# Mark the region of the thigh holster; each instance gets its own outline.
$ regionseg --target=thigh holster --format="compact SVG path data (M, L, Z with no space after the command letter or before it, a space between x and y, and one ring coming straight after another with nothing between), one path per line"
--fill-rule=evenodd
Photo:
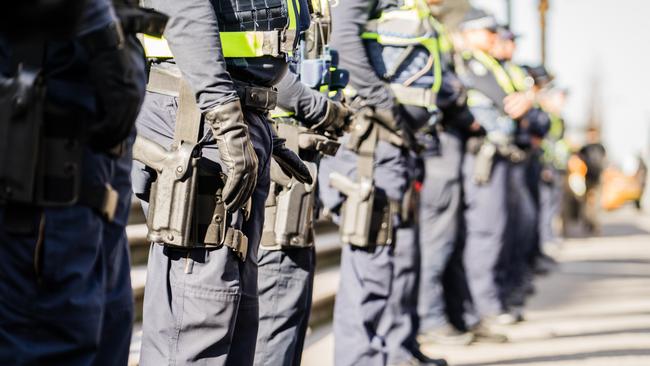
M222 190L227 177L216 169L209 169L199 166L202 145L199 141L202 123L202 117L189 86L177 76L159 71L151 73L149 88L158 91L165 90L178 97L179 102L174 140L170 151L141 136L137 136L133 151L134 158L158 172L156 179L152 184L147 222L148 230L148 240L154 243L175 247L192 248L228 247L235 252L242 261L246 258L248 250L248 239L241 231L231 226L232 215L227 212L222 197Z
M6 205L8 210L13 211L7 220L9 231L31 233L35 228L25 220L11 221L27 213L45 207L66 207L80 204L93 208L107 220L112 221L117 206L118 194L110 185L95 185L84 182L82 178L82 163L84 154L86 135L86 127L92 120L92 116L80 109L56 105L47 101L45 97L45 85L40 71L27 65L12 78L5 79L0 90L0 141L0 205Z
M401 203L391 202L383 191L376 188L373 178L375 150L380 139L400 146L404 144L398 136L384 128L379 123L375 123L371 114L361 113L354 122L348 147L357 153L357 179L353 180L337 172L330 174L330 185L346 196L341 208L341 216L339 226L340 235L343 242L358 247L366 247L378 245L391 245L393 241L395 218L401 213Z
M313 228L315 196L316 191L315 184L303 184L287 176L275 161L271 162L271 189L265 205L265 219L261 247L266 250L277 250L289 248L305 248L313 246L314 238ZM315 135L311 138L306 138L305 134L312 135L298 125L279 122L276 127L278 136L286 140L285 144L289 148L300 153L313 177L317 177L317 160L320 152L319 147L328 145L320 141L325 136ZM309 155L310 159L304 158Z

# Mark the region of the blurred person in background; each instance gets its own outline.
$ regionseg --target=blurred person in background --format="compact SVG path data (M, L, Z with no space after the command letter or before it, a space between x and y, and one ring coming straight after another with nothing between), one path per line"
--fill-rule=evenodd
M540 106L548 113L551 120L551 125L548 133L542 144L543 153L542 158L543 167L540 184L540 219L539 223L540 241L543 246L559 244L560 239L554 224L560 212L563 199L563 189L567 174L567 165L570 154L569 146L564 137L566 127L562 114L565 105L567 94L566 90L551 87L552 77L543 66L528 68L528 71L535 83L533 88L536 92Z
M600 210L600 199L601 177L603 171L606 165L606 150L601 141L600 129L594 126L589 126L586 132L586 143L578 152L579 157L583 160L586 165L587 169L585 177L585 186L586 190L584 204L581 215L585 228L589 234L598 234L600 231L600 224L598 219L598 215Z
M513 61L517 36L506 27L502 26L498 28L497 39L491 53L506 72L514 91L511 95L519 94L530 100L530 108L522 117L515 119L516 125L513 145L521 152L521 159L511 159L509 166L507 187L508 191L508 220L506 237L497 270L497 274L503 300L508 309L496 319L502 324L513 324L523 319L522 313L527 295L533 292L532 275L538 260L542 255L539 243L539 194L538 185L541 168L540 162L541 142L548 129L550 122L548 115L540 109L535 99L536 94L533 88L533 81L524 68Z
M462 324L473 332L477 341L505 342L507 338L493 331L493 325L497 324L499 316L508 311L496 270L504 243L508 217L508 172L511 161L521 159L515 144L516 121L526 116L532 106L532 100L526 94L517 92L506 70L491 54L497 40L497 22L493 16L480 9L471 9L465 16L459 27L463 50L462 59L457 68L468 91L468 105L481 127L481 134L471 137L467 141L462 170L464 200L463 229L464 246L462 254L462 260L471 302L456 303L463 311ZM458 322L458 317L451 316Z

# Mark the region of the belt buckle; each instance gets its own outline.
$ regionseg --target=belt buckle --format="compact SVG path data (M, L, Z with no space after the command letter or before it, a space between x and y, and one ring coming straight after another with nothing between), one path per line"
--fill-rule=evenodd
M101 213L108 222L113 222L117 208L118 203L119 199L119 194L111 185L107 183L104 188L106 188L102 205L101 209Z

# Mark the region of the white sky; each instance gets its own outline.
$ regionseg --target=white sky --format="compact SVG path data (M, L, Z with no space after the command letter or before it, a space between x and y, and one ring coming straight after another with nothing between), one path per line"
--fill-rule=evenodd
M593 81L597 80L597 86L604 125L603 139L607 146L612 160L620 162L628 156L643 152L647 158L650 153L650 0L550 0L550 11L548 17L548 66L557 77L557 84L570 89L571 93L565 117L570 127L578 128L586 123L589 115L589 103L593 93ZM512 27L515 32L523 36L520 40L516 59L523 63L538 64L540 60L539 35L538 0L512 0L514 17ZM506 22L505 0L470 0L474 5L494 12L500 21Z

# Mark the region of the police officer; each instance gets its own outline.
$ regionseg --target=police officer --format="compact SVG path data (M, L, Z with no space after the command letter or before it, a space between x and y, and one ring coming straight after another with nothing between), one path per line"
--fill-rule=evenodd
M313 227L316 190L315 184L301 184L285 176L276 166L271 166L271 189L266 204L264 228L259 253L259 273L258 280L260 303L260 319L255 358L255 365L300 365L312 302L312 294L316 260L315 256ZM315 177L318 163L322 154L334 154L339 145L335 138L341 135L349 122L350 112L343 104L327 97L329 93L338 94L345 82L345 72L336 68L336 53L327 46L329 34L322 34L321 30L330 28L329 7L327 2L314 1L311 27L302 42L300 60L294 68L300 75L289 72L278 84L278 108L272 114L278 136L287 140L287 145L301 156Z
M133 33L142 29L133 28L129 19L115 16L139 11L126 2L116 2L115 7L108 0L92 0L84 3L72 1L43 4L30 2L24 14L9 14L21 10L19 5L3 12L13 19L2 22L3 26L13 24L12 29L3 28L0 37L0 76L2 80L0 134L0 187L0 251L5 259L0 273L0 364L32 364L101 365L126 364L128 359L133 312L129 259L125 228L130 206L130 151L132 127L144 93L145 73L142 50ZM60 31L78 24L77 30L65 35ZM79 23L74 20L75 9L81 10ZM38 38L28 36L35 30L42 32Z
M192 142L201 148L202 157L198 161L198 175L195 199L199 209L208 207L208 222L199 222L198 229L208 227L205 236L192 237L179 245L176 235L159 237L155 235L157 228L150 224L150 238L155 241L150 250L144 308L141 365L155 365L172 363L228 365L253 365L258 325L257 250L261 238L265 204L270 184L270 163L272 156L288 174L302 183L310 183L312 179L307 168L280 140L275 139L266 113L275 107L276 93L272 88L286 73L288 57L293 55L299 35L306 27L299 11L309 9L304 3L297 9L294 2L281 0L260 3L189 1L153 0L151 5L171 15L165 37L174 61L157 62L152 66L148 92L142 112L137 122L141 141L152 141L166 148L175 140L169 154L182 152L187 140L179 139L179 135L190 129ZM156 204L150 207L147 220L157 222L151 217L166 217L168 211L156 212L167 197L159 193L159 187L173 185L182 187L182 183L166 173L167 166L158 166L156 184L153 167L141 167L133 173L140 179L134 187L135 194ZM159 39L148 38L148 56L171 57ZM195 151L186 156L197 159ZM154 158L149 164L157 165Z
M536 101L523 118L518 120L514 144L526 154L523 160L511 163L509 173L508 201L509 205L509 219L507 236L498 271L499 281L501 285L502 297L507 309L497 318L501 324L511 324L522 320L522 312L526 296L532 290L532 264L540 251L539 240L539 186L541 142L548 129L550 122L548 115L539 108L536 99L536 94L533 89L533 79L529 77L525 69L512 61L516 46L516 36L506 27L499 27L496 45L491 52L507 72L516 91L529 95Z
M459 218L461 203L461 188L460 171L462 160L464 140L468 134L480 131L480 125L476 122L467 105L466 91L455 73L452 44L442 24L432 17L437 30L443 70L443 84L437 98L437 104L442 114L441 121L428 136L424 135L426 148L422 154L425 173L420 195L419 218L419 239L421 256L418 303L419 331L418 340L424 343L455 344L469 344L474 337L471 333L458 331L447 318L442 280L443 274L458 240Z
M522 118L531 108L532 100L528 95L517 92L507 72L490 54L496 40L497 24L493 16L479 9L470 9L460 26L465 50L463 54L464 78L469 90L469 104L474 115L486 132L486 136L482 138L472 138L468 140L463 165L465 239L463 258L469 288L478 317L467 326L490 328L497 316L506 310L501 294L495 270L504 242L508 215L507 192L508 169L510 161L521 159L521 154L514 144L515 120Z
M340 53L342 67L351 72L350 84L357 91L356 107L360 109L351 127L352 133L343 139L343 145L334 159L324 160L320 174L322 199L327 209L341 216L339 220L344 245L341 262L341 280L335 306L334 323L335 345L335 361L336 365L377 364L445 364L444 360L431 360L420 354L415 341L415 304L418 269L418 253L413 222L409 212L407 193L412 181L409 171L410 149L414 147L411 131L432 125L434 121L435 96L441 84L441 65L433 60L438 56L435 32L428 24L429 10L425 1L377 2L355 0L342 2L333 7L333 25L332 44ZM411 33L414 37L404 43L404 38L394 37L396 27Z
M543 156L542 161L544 165L541 178L540 189L540 240L543 245L557 245L560 240L553 226L555 219L559 214L561 208L564 182L566 178L567 163L570 153L569 147L564 138L565 128L562 112L566 98L566 91L551 86L552 77L543 65L527 69L535 84L534 89L536 90L541 107L549 114L551 121L549 132L543 142Z

